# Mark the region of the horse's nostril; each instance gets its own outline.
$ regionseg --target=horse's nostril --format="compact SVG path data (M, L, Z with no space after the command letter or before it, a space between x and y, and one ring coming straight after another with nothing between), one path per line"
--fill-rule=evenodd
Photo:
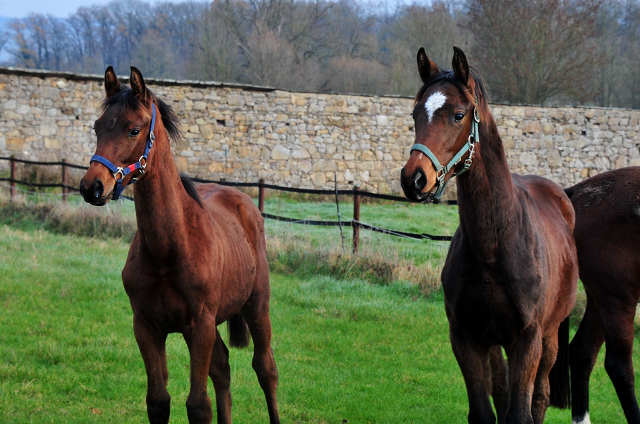
M425 187L427 183L427 179L425 174L423 170L421 169L417 169L413 176L413 185L416 191L421 192Z
M93 195L95 199L101 198L104 192L104 188L103 183L99 180L97 180L93 185Z

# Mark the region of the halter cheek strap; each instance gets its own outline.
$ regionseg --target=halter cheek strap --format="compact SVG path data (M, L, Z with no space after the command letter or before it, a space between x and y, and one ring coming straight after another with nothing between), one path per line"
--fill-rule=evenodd
M436 191L433 195L433 199L434 203L440 203L444 191L446 186L445 177L448 172L459 163L462 157L469 151L469 154L463 166L460 170L453 174L454 177L465 172L471 167L475 149L475 144L479 142L479 134L478 125L480 121L478 114L476 105L474 112L471 131L465 144L447 164L446 166L442 166L438 159L429 148L422 144L417 143L412 146L411 151L417 150L426 155L431 161L437 173Z
M116 182L112 198L112 200L116 200L120 198L122 192L127 184L123 184L123 179L132 172L138 170L138 175L130 180L130 183L136 183L141 174L144 174L147 163L148 154L153 145L155 138L154 131L156 116L156 111L155 104L152 103L152 117L149 136L146 145L144 153L137 162L124 168L120 167L116 167L113 163L104 157L99 155L93 155L90 160L90 162L99 162L108 168L112 173Z

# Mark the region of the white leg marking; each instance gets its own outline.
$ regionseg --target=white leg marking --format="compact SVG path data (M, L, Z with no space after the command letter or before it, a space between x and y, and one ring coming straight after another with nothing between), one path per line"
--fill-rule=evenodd
M446 100L446 96L442 93L438 91L432 94L427 100L425 104L425 108L428 114L428 119L430 124L432 119L435 112L445 104Z
M591 424L588 411L587 411L584 416L584 417L581 418L575 417L572 419L572 424Z

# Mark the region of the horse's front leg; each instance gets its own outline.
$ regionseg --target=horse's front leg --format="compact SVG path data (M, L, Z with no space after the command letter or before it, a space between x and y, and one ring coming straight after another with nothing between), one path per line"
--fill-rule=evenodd
M509 367L509 391L510 395L506 421L507 424L533 424L534 421L531 410L532 400L536 375L542 354L542 333L539 325L534 324L523 330L514 346L506 349Z
M144 362L147 376L147 394L146 398L148 419L151 424L164 424L168 423L170 415L170 396L166 388L168 377L165 348L166 338L167 334L160 332L147 324L145 320L138 315L134 313L134 332L136 340Z
M207 384L210 367L212 351L215 343L217 331L215 324L215 318L209 314L202 313L193 323L188 330L182 333L189 349L190 355L190 392L186 402L187 413L190 424L210 424L212 420L212 414L211 401L207 392Z
M507 381L508 369L503 355L501 346L496 346L490 347L489 354L491 368L492 386L492 391L491 393L499 424L503 424L505 421L508 405L509 397Z
M492 389L492 384L491 369L489 361L489 352L488 348L478 345L470 340L462 329L460 329L450 320L450 338L453 350L455 356L464 378L468 396L469 406L468 422L471 424L495 424L496 418L491 406L490 397Z
M551 391L549 379L550 372L557 358L558 346L558 335L556 330L555 334L546 337L542 339L543 344L541 358L539 362L537 373L534 385L534 391L532 399L531 413L535 424L542 424L548 407L550 403L550 395Z

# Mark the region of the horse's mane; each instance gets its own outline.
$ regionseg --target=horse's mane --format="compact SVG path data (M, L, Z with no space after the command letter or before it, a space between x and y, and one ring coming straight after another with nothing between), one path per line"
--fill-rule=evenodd
M461 91L463 92L468 89L455 77L454 71L442 71L435 75L426 83L419 90L414 100L414 105L420 100L428 88L435 83L443 80L447 80ZM469 71L475 83L476 88L480 91L480 97L478 100L479 103L488 103L488 100L485 82L478 72L474 69L470 67Z
M173 108L158 98L151 90L147 89L148 95L156 104L164 126L171 141L178 142L181 138L181 134L179 128L179 120ZM101 105L102 113L108 108L112 106L120 107L124 109L129 108L134 111L138 110L142 107L142 103L134 93L128 86L121 84L121 90L117 93L104 99ZM185 175L181 173L180 177L182 184L188 194L203 208L202 200L193 181Z
M192 197L199 204L201 208L204 208L201 197L198 191L197 191L195 183L185 174L181 172L180 178L184 188L191 198Z

